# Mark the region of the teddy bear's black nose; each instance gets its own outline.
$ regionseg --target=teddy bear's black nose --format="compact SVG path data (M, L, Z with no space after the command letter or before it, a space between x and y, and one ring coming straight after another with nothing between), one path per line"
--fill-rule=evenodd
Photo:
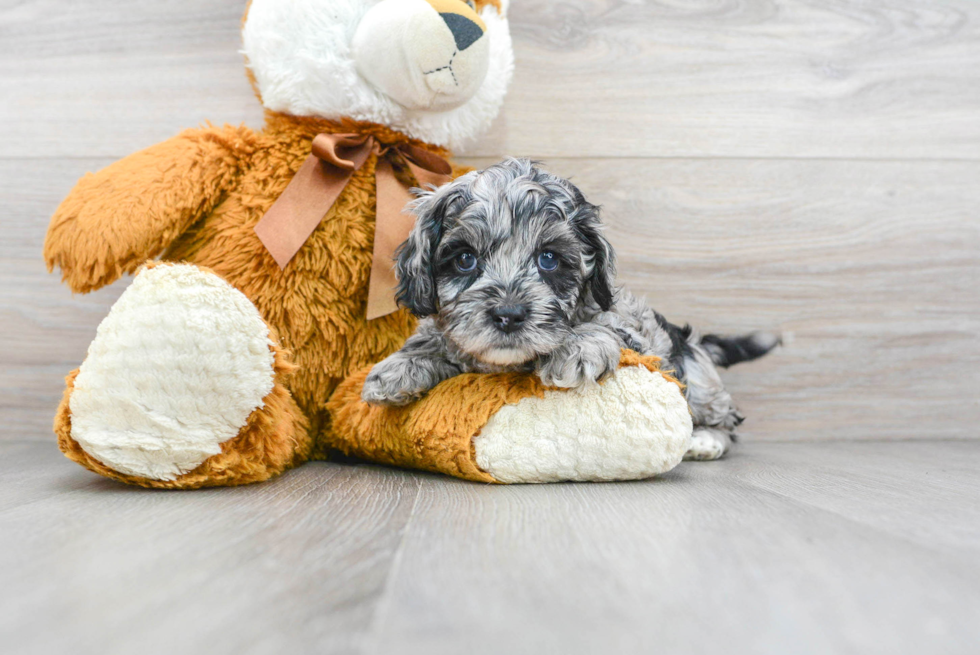
M451 31L455 40L456 46L459 51L463 51L479 39L483 34L483 30L474 22L468 18L459 14L446 12L440 15Z
M506 333L510 333L519 329L526 320L528 312L526 307L518 305L501 305L489 310L494 326L498 329Z

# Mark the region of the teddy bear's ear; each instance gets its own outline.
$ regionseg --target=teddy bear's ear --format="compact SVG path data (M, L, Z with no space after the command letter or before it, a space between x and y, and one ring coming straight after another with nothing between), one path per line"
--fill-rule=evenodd
M433 262L436 249L442 237L444 219L450 203L451 194L439 190L423 191L416 190L420 197L410 205L412 211L416 216L416 222L408 238L396 251L395 271L398 281L396 289L396 301L420 318L435 314L438 310L438 300Z

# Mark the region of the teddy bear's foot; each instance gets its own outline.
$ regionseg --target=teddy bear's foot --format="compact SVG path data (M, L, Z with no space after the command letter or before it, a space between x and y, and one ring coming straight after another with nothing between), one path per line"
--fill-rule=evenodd
M680 463L691 444L692 419L678 383L659 371L656 358L644 358L631 351L623 351L618 371L602 384L571 390L545 388L536 376L521 374L464 374L442 382L418 401L403 407L382 407L365 404L359 396L369 369L351 376L338 387L329 404L333 422L333 446L348 454L375 461L430 470L476 481L513 483L642 479L664 473Z
M152 264L142 269L102 322L81 368L67 377L68 387L54 424L60 446L69 457L106 476L145 486L181 488L239 484L267 479L308 455L309 442L303 417L280 380L291 367L252 302L216 274L189 264Z
M568 391L547 390L542 397L531 396L500 409L474 439L475 458L480 467L501 482L599 481L643 479L668 471L678 464L690 445L691 418L678 385L644 366L623 366L602 385L592 385Z

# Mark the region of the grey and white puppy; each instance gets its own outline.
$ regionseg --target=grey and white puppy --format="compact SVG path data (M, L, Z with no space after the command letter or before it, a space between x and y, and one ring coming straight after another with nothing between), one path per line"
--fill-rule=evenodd
M689 327L676 327L624 289L615 287L614 251L602 233L598 207L589 203L571 182L545 172L528 160L510 159L481 171L471 172L440 188L421 192L411 207L418 221L397 254L398 302L423 319L401 349L372 368L362 390L362 399L371 404L402 405L416 399L442 381L465 372L535 372L546 386L571 387L598 382L616 370L622 347L662 358L684 383L696 427L688 459L716 459L728 451L742 418L715 369L761 356L778 344L778 338L762 332L739 338L700 335Z

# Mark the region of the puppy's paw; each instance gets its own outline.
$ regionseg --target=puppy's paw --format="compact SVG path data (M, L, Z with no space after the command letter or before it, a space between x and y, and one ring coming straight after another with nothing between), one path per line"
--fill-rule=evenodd
M537 374L544 385L565 388L574 388L603 380L615 371L618 366L620 355L619 345L584 339L580 339L552 353L539 364Z
M708 428L696 428L692 435L691 444L683 460L707 461L719 459L727 452L731 445L731 438L728 433L718 429Z
M396 380L386 379L382 376L368 377L365 381L361 395L362 400L368 404L384 406L404 406L417 399L423 395L421 391L401 387Z
M401 406L406 405L422 396L427 390L414 383L407 363L400 360L384 360L372 368L364 383L361 394L362 400L368 404L386 406Z

